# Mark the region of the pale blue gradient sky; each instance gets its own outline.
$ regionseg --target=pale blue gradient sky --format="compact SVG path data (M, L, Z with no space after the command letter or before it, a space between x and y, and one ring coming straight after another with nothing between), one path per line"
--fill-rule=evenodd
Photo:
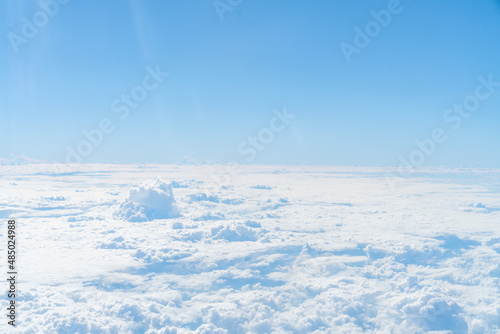
M443 121L443 112L475 91L479 76L493 75L500 82L500 2L495 0L473 1L401 1L402 11L348 64L339 47L340 42L353 43L355 26L362 27L371 20L370 11L385 9L389 1L283 1L245 0L221 21L211 1L150 0L140 1L73 0L60 8L58 13L31 39L15 53L8 38L9 31L20 35L24 17L30 19L40 8L36 1L5 0L0 3L1 68L0 75L0 157L23 154L36 159L65 162L67 145L74 147L83 139L82 130L97 127L101 119L110 118L116 126L83 162L172 162L188 155L199 161L226 162L230 160L247 161L236 149L249 136L268 126L275 108L285 107L297 117L262 150L251 163L304 163L346 165L398 165L398 156L408 156L415 148L414 140L426 138L435 127L442 127L450 137L424 163L430 165L500 167L500 157L497 153L500 140L500 89L455 131ZM124 121L111 111L111 102L142 82L147 66L157 66L170 74Z

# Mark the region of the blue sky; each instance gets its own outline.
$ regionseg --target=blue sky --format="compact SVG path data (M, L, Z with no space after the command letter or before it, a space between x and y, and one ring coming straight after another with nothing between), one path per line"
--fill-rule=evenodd
M371 38L371 42L347 62L339 45L344 42L354 46L355 26L364 31L366 24L374 20L371 11L386 10L392 1L263 1L219 1L230 8L220 19L213 1L148 0L142 1L121 1L73 0L59 6L56 15L36 14L43 10L38 2L6 0L0 3L1 64L0 87L0 158L23 154L36 159L65 162L70 148L76 151L79 143L86 139L82 131L96 129L104 118L112 121L113 131L104 134L81 162L165 163L179 160L187 154L200 161L270 164L398 165L401 157L407 157L417 148L415 141L430 137L433 129L442 128L448 137L424 160L423 165L500 167L500 157L497 153L500 140L500 86L456 129L442 119L445 111L475 93L481 75L500 82L500 0L462 1L400 0L398 14L391 14L391 21ZM157 68L169 73L124 120L112 111L112 103L142 83L149 70ZM252 149L247 136L258 136L275 117L273 110L284 108L296 117L250 158L237 148ZM42 19L39 30L28 38L23 37L23 25ZM25 40L13 44L13 34Z

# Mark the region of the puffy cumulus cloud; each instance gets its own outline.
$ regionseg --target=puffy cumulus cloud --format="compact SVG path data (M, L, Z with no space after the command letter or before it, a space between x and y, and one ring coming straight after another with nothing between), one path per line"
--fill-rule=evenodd
M450 331L454 333L468 333L468 326L465 318L463 309L454 299L452 291L444 291L441 289L427 287L423 287L422 289L414 291L413 293L397 297L397 301L394 309L399 310L399 315L402 321L402 327L416 331Z
M116 218L123 219L132 222L139 222L150 221L156 219L166 219L178 217L180 214L172 188L172 185L158 178L154 181L148 181L136 187L131 188L128 196L113 213Z
M242 224L238 224L234 225L228 226L223 226L213 227L211 230L211 234L214 239L223 239L231 242L238 241L256 241L259 237L258 231L252 228L250 228Z

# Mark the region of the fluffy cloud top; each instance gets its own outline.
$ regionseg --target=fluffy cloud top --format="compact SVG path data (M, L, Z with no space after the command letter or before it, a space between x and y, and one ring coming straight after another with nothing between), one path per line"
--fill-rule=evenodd
M156 219L167 219L176 217L180 214L172 188L172 185L158 178L154 181L150 180L136 187L132 187L129 191L128 197L119 205L114 214L116 218L123 219L132 222L139 222L150 221Z

